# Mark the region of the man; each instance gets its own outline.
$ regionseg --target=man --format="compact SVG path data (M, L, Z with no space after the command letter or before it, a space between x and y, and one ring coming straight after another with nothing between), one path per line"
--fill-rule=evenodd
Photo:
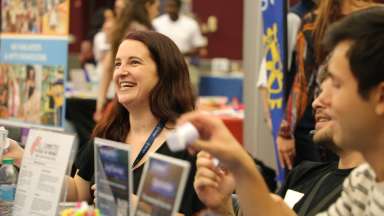
M162 15L157 18L153 20L153 25L156 30L157 31L167 36L173 40L183 54L188 56L191 55L199 54L200 49L207 45L206 39L202 35L198 23L193 19L184 15L180 14L180 11L182 4L181 0L166 0L165 4L165 8L166 14Z
M331 115L335 120L332 126L334 132L333 139L340 147L358 150L368 162L355 170L345 181L342 196L329 210L325 215L384 215L384 87L384 75L383 71L384 65L384 7L379 7L354 14L354 15L333 26L325 40L326 44L333 52L329 66L329 70L332 80L332 86Z
M325 43L331 54L329 62L329 69L332 81L332 87L330 105L330 113L333 120L332 124L333 140L339 147L356 150L362 153L367 162L354 170L344 183L342 195L329 209L324 215L384 215L384 75L382 71L384 67L384 7L376 7L356 12L344 18L331 27L326 36ZM195 142L192 146L195 150L204 150L220 160L222 166L232 172L242 209L245 215L296 215L280 199L270 196L260 174L255 167L252 160L231 135L220 120L203 114L191 113L181 117L180 122L190 121L196 126L200 133L201 139ZM213 181L212 186L217 189L217 183Z
M332 121L327 112L330 101L331 80L328 75L325 69L319 75L321 85L319 94L314 101L312 105L315 111L316 127L316 131L314 135L314 143L321 144L332 150L340 156L339 162L323 163L306 161L300 164L291 171L281 190L278 193L287 203L292 208L300 215L311 215L326 210L340 196L342 183L349 174L353 168L362 163L363 159L360 153L354 151L338 149L332 141L332 132L330 128ZM217 176L214 171L210 170L210 162L208 153L199 153L197 163L198 167L194 185L200 199L207 202L206 206L221 214L223 209L228 209L227 211L233 213L230 206L223 206L231 203L224 200L230 200L234 185L229 183L232 177L228 174ZM205 182L213 182L215 177L221 180L218 181L220 190L215 192L206 189L211 185Z

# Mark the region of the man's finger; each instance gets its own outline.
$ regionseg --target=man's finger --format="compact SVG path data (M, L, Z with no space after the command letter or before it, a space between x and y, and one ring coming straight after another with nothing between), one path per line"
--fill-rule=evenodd
M200 177L202 178L196 178L194 182L194 187L199 189L202 190L207 187L218 188L219 184L215 181L212 181L212 179L206 178Z

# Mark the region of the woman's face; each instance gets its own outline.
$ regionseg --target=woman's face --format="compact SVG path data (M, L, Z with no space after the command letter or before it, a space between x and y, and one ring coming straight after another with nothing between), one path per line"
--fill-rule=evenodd
M115 84L116 92L119 103L123 104L127 109L134 106L140 106L147 105L149 101L149 96L151 91L158 82L158 77L156 63L152 58L146 45L139 41L127 39L123 41L120 45L116 55L113 80Z
M156 0L152 3L148 1L146 4L146 7L148 15L150 20L152 20L158 16L159 12L160 3L159 0Z

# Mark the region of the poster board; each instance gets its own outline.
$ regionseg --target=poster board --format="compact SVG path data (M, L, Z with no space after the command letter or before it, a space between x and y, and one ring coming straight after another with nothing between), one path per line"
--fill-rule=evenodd
M69 7L69 0L20 1L8 0L3 0L0 5L2 10L1 17L0 50L0 123L2 124L25 127L59 128L63 127L65 104L64 92L67 67L68 45Z

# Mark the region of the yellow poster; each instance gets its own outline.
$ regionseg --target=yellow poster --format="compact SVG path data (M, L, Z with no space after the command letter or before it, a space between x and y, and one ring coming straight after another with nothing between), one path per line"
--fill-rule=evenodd
M28 34L51 35L68 35L69 23L69 0L2 0L2 33L9 34Z

